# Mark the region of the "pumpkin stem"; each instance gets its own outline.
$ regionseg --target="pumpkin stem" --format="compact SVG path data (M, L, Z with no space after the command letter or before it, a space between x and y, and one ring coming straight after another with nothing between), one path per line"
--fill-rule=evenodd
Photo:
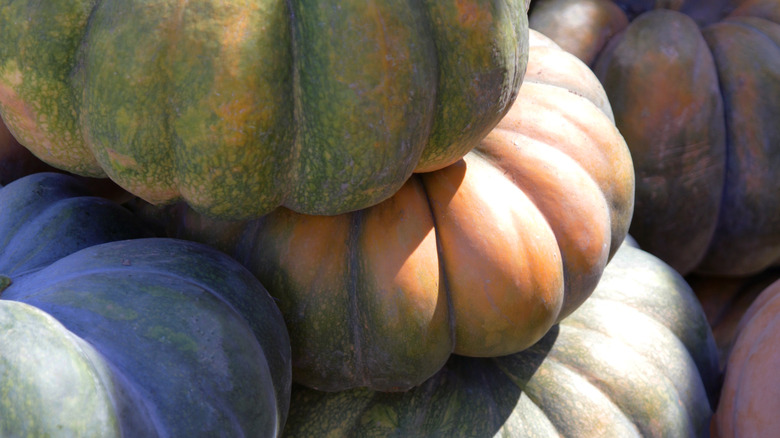
M11 285L12 281L10 277L0 274L0 293L2 293L5 289Z

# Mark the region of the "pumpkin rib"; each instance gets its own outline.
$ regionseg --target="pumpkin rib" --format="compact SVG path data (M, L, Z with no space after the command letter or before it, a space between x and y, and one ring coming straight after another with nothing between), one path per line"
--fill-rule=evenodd
M145 433L153 434L155 419L154 411L147 397L143 396L137 389L133 387L125 371L109 360L89 342L80 338L63 324L58 321L65 329L67 335L75 346L81 351L83 356L91 365L93 369L100 370L101 366L93 355L105 359L104 366L111 371L111 376L103 373L98 373L97 380L103 388L111 388L112 400L115 409L128 412L125 418L131 419L128 423L132 424L131 428L136 432L144 430L143 428L149 428ZM119 395L115 395L114 390L118 387ZM42 312L51 317L47 312ZM14 303L27 304L22 302ZM121 422L118 426L122 426Z
M760 335L756 336L755 333L750 333L751 344L746 352L739 352L745 358L743 363L737 368L739 373L733 379L739 383L735 385L733 399L739 401L745 401L748 406L743 405L743 409L750 406L753 399L752 394L756 387L748 383L756 377L751 367L744 365L752 359L756 362L756 367L759 367L766 362L755 357L762 355L759 353L768 353L772 351L777 342L776 334L780 331L780 313L775 312L771 319L763 324L761 328ZM732 424L736 427L741 423L738 419L743 418L745 411L738 409L732 409ZM768 382L764 381L761 385L777 385L773 382ZM780 301L780 295L775 295L774 302ZM769 302L766 302L767 309L771 308ZM735 436L739 430L734 430ZM780 308L780 306L775 305L774 308Z
M539 398L543 395L554 398L565 395L554 385L563 385L560 381L571 379L580 384L576 385L577 395L593 400L594 404L598 404L599 409L605 409L604 405L597 402L608 403L608 410L611 414L609 422L612 427L630 430L635 432L633 436L638 437L642 436L635 421L623 411L612 395L605 392L603 388L596 384L584 374L578 374L578 369L554 358L551 351L550 355L546 357L544 367L550 368L549 373L555 373L556 379L552 379L546 382L541 381L541 375L537 384L531 383L525 388L529 398L533 399L547 418L551 418L551 413L558 413L559 406L550 407ZM576 428L578 424L572 424L568 417L570 413L565 408L560 411L560 418L550 419L551 424L558 430L562 428ZM558 401L572 401L577 408L581 408L582 398L574 400L564 398ZM586 397L584 390L580 385L586 387L588 392ZM625 436L620 433L614 436ZM582 433L582 429L575 432ZM568 435L561 433L561 437Z
M20 221L19 227L15 229L8 229L10 240L5 247L0 247L0 260L7 262L6 256L13 253L6 248L14 248L28 240L31 234L44 235L48 230L52 232L61 231L56 229L63 218L63 210L70 209L77 212L80 205L92 205L94 209L102 207L112 209L113 205L110 201L86 196L63 198L47 205L43 210L34 212L35 217L31 220ZM26 257L17 260L15 265L7 265L4 274L13 274L17 276L23 276L37 271L45 267L40 265L29 267L24 271L15 271L18 267L26 265L38 255L40 251L47 249L51 241L39 241L39 246L33 249L28 245L25 249Z
M493 140L493 136L500 136L506 139L505 144L513 144L519 156L517 162L509 162L510 157L494 149L475 148L474 155L481 157L511 177L514 184L525 193L551 226L560 253L563 273L564 303L558 315L558 321L570 314L587 298L596 285L607 262L611 242L606 242L611 232L611 221L607 200L594 177L583 168L580 163L553 145L545 142L541 142L530 136L499 127L485 141Z
M578 96L560 88L544 86L549 91L535 93L533 99L524 93L524 121L521 129L526 135L541 142L559 146L560 150L570 156L596 181L609 205L612 225L623 224L626 229L613 233L609 251L611 258L622 242L621 236L626 233L633 210L633 190L627 190L622 182L633 178L627 178L628 173L633 173L630 154L624 143L615 142L601 142L596 133L613 131L622 142L622 137L606 114L593 102L585 98L570 99L565 96ZM577 138L588 142L593 147L585 147L579 142L572 144L565 141L564 132L570 132ZM548 123L542 123L541 120L556 120L561 124L554 128L547 128ZM583 114L599 114L599 117L588 117ZM527 88L537 85L529 83ZM614 159L617 155L624 159ZM621 167L613 166L620 163Z
M359 236L359 225L363 216L361 211L357 211L350 214L350 220L346 258L347 262L346 282L345 286L347 291L348 303L348 321L351 326L350 335L351 343L355 346L352 351L354 363L353 368L358 374L357 379L364 384L366 383L366 365L361 347L363 343L360 324L361 316L359 297L357 293L359 280L358 274L356 270L359 265L360 257L357 243Z
M725 109L724 120L727 142L725 179L714 237L710 240L703 260L697 268L699 272L721 274L725 271L738 277L758 273L780 258L780 240L773 235L780 229L780 222L766 205L775 204L779 198L774 189L780 186L772 177L772 170L780 161L774 157L773 142L780 132L772 118L780 113L773 104L760 98L766 86L780 84L780 78L775 69L779 65L775 60L780 52L780 25L761 18L740 16L725 19L704 29L704 35L717 67L718 81ZM773 53L762 52L766 58L754 74L744 74L735 66L737 62L749 61L742 52L728 50L734 46L746 50L757 46L758 40L762 41L761 48L770 47L774 49ZM758 120L749 125L745 120L747 116ZM728 29L741 29L736 35ZM749 101L745 96L753 96Z
M693 369L697 366L695 359L683 342L669 327L650 315L642 312L639 308L629 305L628 303L600 296L596 296L583 305L597 315L614 306L611 313L620 315L621 321L634 321L635 326L648 327L643 331L654 335L653 342L644 339L637 342L631 339L626 338L623 332L614 329L613 324L617 327L617 321L608 320L609 315L605 315L600 319L592 315L590 319L585 319L577 313L565 320L566 327L575 327L586 332L596 333L625 345L627 349L635 352L662 374L667 377L675 391L676 399L682 400L690 419L705 417L712 411L709 401L705 404L697 403L698 400L707 400L707 393L702 387L694 385L692 381L684 376L672 379L669 375L678 376L674 368L668 369L662 367L668 367L663 354L671 354L678 359L679 363L685 364L684 369ZM607 324L591 324L595 320L607 321ZM658 346L663 346L659 352Z
M4 251L15 230L25 226L29 218L39 214L40 212L49 208L48 203L57 199L64 199L75 196L81 196L85 194L85 188L73 179L53 176L49 173L37 173L24 178L14 184L12 183L0 188L9 188L0 192L0 201L7 203L6 196L13 196L15 201L22 203L21 205L15 203L9 208L17 215L0 217L0 221L14 220L17 224L11 227L4 223L0 226L10 231L4 236L0 236L0 250ZM37 199L22 198L20 194L32 189L37 196ZM45 189L33 187L40 184L45 184ZM54 179L61 180L59 184L55 183ZM23 216L18 215L23 208ZM13 189L14 195L10 194Z
M715 436L722 437L738 436L740 430L758 420L754 415L743 415L752 412L751 405L752 398L758 400L758 395L752 397L753 391L757 391L756 385L750 385L745 381L756 375L763 378L770 377L766 369L766 362L755 357L756 353L764 353L771 352L777 343L775 338L766 339L766 337L777 334L780 323L780 315L777 311L780 307L780 283L775 281L760 292L740 319L737 333L724 370L725 375L721 397L713 422ZM762 382L771 386L774 381ZM758 411L759 416L767 413ZM774 359L768 356L768 360Z
M447 302L447 308L448 314L450 339L452 340L452 345L457 345L456 328L456 322L455 311L452 298L452 289L450 283L450 276L446 265L444 261L442 242L439 232L440 228L437 222L437 216L434 211L431 197L428 192L428 188L424 178L417 177L420 181L420 185L423 191L425 200L427 204L431 220L434 226L434 233L436 240L436 245L439 270L440 274L439 277L440 287L443 287Z
M588 345L601 347L601 352L606 352L610 345L625 345L624 343L592 330L584 330L575 326L564 325L565 330L571 330L569 335L577 338L588 339L578 351L587 357L581 358L563 348L551 350L549 360L558 362L583 376L592 384L601 389L610 400L635 423L644 436L655 436L652 424L656 419L644 422L641 416L654 408L663 410L654 413L665 425L674 424L675 430L686 430L693 436L695 428L692 422L693 416L686 405L684 414L674 409L664 410L664 405L657 405L650 407L643 405L646 394L641 397L635 397L634 394L647 392L656 393L658 401L666 399L663 395L674 395L668 401L675 404L686 398L681 397L672 379L653 363L631 360L634 365L641 364L643 370L632 369L631 372L651 373L655 375L651 383L635 379L633 388L625 388L620 385L611 385L605 378L608 374L599 376L595 374L611 368L624 372L628 372L626 367L607 363L606 357L599 357ZM600 365L594 368L581 366L586 361L595 359ZM624 350L620 352L623 359L631 355L632 349ZM644 358L641 354L634 352L635 357ZM589 336L582 335L587 332Z

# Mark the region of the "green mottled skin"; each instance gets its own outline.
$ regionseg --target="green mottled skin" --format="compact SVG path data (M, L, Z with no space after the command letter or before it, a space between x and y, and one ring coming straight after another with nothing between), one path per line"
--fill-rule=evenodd
M78 107L82 93L74 86L79 82L80 76L74 67L77 63L79 47L86 31L86 24L95 0L75 0L40 3L28 2L4 2L0 8L0 85L0 111L4 120L17 139L45 161L57 167L65 167L75 172L91 176L105 175L92 155L79 129Z
M522 436L703 436L708 429L718 382L717 351L705 317L693 293L679 274L648 253L624 245L606 268L602 281L589 300L529 349L513 355L489 359L482 359L453 356L443 369L423 384L404 393L381 393L363 389L332 393L319 392L300 386L294 388L285 436L389 437Z
M0 395L0 436L54 436L64 433L87 437L120 437L120 422L112 408L113 400L119 403L125 401L113 396L116 392L111 381L102 380L108 373L108 365L92 347L75 336L48 314L27 304L11 301L0 301ZM36 417L33 408L44 414Z
M43 173L20 178L0 190L0 287L0 408L0 436L41 436L52 429L73 436L145 436L211 436L222 433L232 436L253 434L276 435L284 423L288 407L291 378L289 338L281 316L272 299L252 275L232 259L204 245L168 239L141 239L149 234L126 209L102 199L81 195L85 189L76 178L61 174ZM11 322L23 328L16 330L5 329ZM49 322L32 325L29 318ZM57 381L51 381L52 370L57 370Z
M500 120L515 99L527 62L527 20L524 0L453 0L445 2L262 0L179 2L160 0L97 1L76 3L57 0L46 5L14 3L0 10L0 111L23 143L51 164L79 173L106 174L127 190L154 204L182 198L203 214L233 219L257 217L281 205L308 214L335 214L367 207L390 197L414 171L427 171L446 166L463 156ZM20 119L33 114L29 123Z
M425 172L442 168L453 163L470 151L496 124L509 108L515 99L515 94L523 78L527 62L523 54L528 52L528 33L522 29L528 29L525 0L514 0L483 2L480 8L485 16L476 23L465 25L462 21L469 2L426 0L437 50L439 70L437 95L439 101L447 103L437 105L430 142L424 151L416 170ZM481 51L463 49L473 44L477 46L488 45L492 49ZM484 111L492 107L496 111Z

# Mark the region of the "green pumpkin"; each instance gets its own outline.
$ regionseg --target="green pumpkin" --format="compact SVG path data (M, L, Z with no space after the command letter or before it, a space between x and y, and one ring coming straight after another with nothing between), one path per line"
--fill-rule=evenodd
M94 436L98 437L251 435L274 436L280 433L287 415L291 377L289 339L281 314L263 287L240 264L210 247L190 242L144 237L146 232L126 209L103 199L76 195L77 180L61 174L37 174L17 180L0 190L0 354L0 436Z
M531 28L541 31L591 66L604 86L615 115L615 122L630 148L636 171L636 206L630 232L645 250L658 256L682 273L746 276L757 273L780 261L780 179L776 178L780 163L780 55L780 4L775 0L688 0L684 1L536 0L529 16Z
M561 436L600 437L609 436L622 437L705 436L708 429L719 378L716 346L703 312L690 288L679 274L657 258L641 250L623 245L606 268L601 281L589 299L530 349L513 355L486 359L453 356L443 369L423 384L403 393L387 393L358 389L341 392L320 392L294 384L290 411L284 437L332 436L347 437L490 437Z
M458 160L497 123L514 101L527 64L527 6L525 0L371 1L252 0L179 2L170 0L141 1L53 0L45 3L17 2L0 5L0 112L17 138L43 160L59 168L91 176L107 175L122 187L154 204L182 198L202 213L235 219L256 217L281 205L306 214L334 214L374 205L394 193L412 173L438 169Z

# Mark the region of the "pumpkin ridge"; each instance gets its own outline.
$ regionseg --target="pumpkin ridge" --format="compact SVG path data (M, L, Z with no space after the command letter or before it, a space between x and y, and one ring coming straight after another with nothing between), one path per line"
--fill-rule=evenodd
M545 359L544 368L551 368L548 372L556 375L556 380L564 380L564 378L574 379L579 383L585 385L599 396L601 401L609 403L610 411L613 415L619 416L620 420L620 425L624 427L628 426L634 432L637 437L642 436L636 421L620 408L611 395L606 393L603 389L596 385L583 374L578 373L579 370L573 368L555 359L548 355ZM554 410L551 411L549 406L545 403L537 392L552 392L548 387L541 386L537 389L535 384L540 384L539 382L531 381L531 388L525 388L525 392L529 399L533 401L539 408L552 426L558 430L563 426L558 423L563 421L565 425L566 419L558 418L562 415L566 416L566 410L561 414L557 415L554 422L553 415L557 412Z
M88 202L94 202L94 200L85 197L77 197L63 198L48 204L44 208L39 211L32 212L29 216L33 215L37 216L31 221L21 221L19 227L8 230L8 234L12 239L7 243L12 245L17 239L21 240L24 235L20 235L28 226L40 233L45 232L45 228L58 226L56 222L52 224L49 220L43 224L39 223L42 219L57 220L61 220L63 215L62 210L70 205L83 199ZM37 249L26 251L27 256L21 259L13 266L5 267L9 271L20 277L32 273L44 268L40 266L16 273L15 269L26 264L38 254ZM39 242L42 247L50 242Z
M689 363L691 368L698 368L695 360L691 352L683 342L667 325L650 315L642 312L636 307L631 306L627 303L599 296L595 296L592 302L588 301L587 306L593 306L604 309L614 305L618 311L631 311L632 317L637 321L643 321L643 325L651 326L649 333L657 334L656 338L662 338L667 339L663 343L670 352L676 350L680 353L675 355L679 361ZM634 352L643 358L645 363L649 364L661 374L668 376L655 364L663 362L663 357L656 356L654 350L638 348L642 343L633 343L625 339L620 331L613 331L601 324L595 325L590 325L578 315L566 320L565 325L580 330L623 344L626 349ZM688 402L687 397L689 388L675 385L676 379L668 379L676 393L678 400L685 400L684 405L691 419L698 417L696 410L698 405ZM712 407L708 402L707 406L711 411ZM604 304L599 305L599 301Z
M289 152L290 156L290 163L295 163L300 161L302 142L300 138L300 130L302 115L302 91L300 85L300 63L301 63L299 46L297 42L296 33L293 28L294 24L297 20L295 8L291 5L293 0L285 0L285 5L288 13L289 21L289 32L291 57L290 64L292 79L292 96L289 96L293 103L292 116L292 139ZM279 172L277 178L277 184L281 181L282 185L276 185L279 187L290 187L291 181L295 179L293 175L294 164L292 164L283 172ZM285 193L280 196L282 200L281 205L287 205L288 198L292 192L288 189Z
M437 217L434 211L426 182L426 178L419 177L420 185L425 195L425 199L431 218L436 239L436 245L439 269L440 274L439 279L440 283L440 287L443 287L447 301L447 306L449 325L449 330L453 348L457 345L455 310L453 304L451 288L449 280L448 270L443 255L443 249L439 233L439 229L437 221ZM472 151L476 151L475 147Z
M349 306L349 322L351 327L350 334L352 342L354 346L353 357L354 361L353 368L357 374L356 378L364 384L368 384L366 377L367 373L367 367L362 349L363 340L361 336L361 315L359 297L360 269L360 251L358 247L359 238L363 216L363 210L359 210L350 214L350 221L348 238L349 242L348 246L347 263L346 282Z
M616 401L614 395L604 390L604 388L593 380L590 375L586 374L588 370L579 368L571 365L554 356L554 350L551 350L545 360L549 365L547 366L556 366L566 370L571 373L581 378L599 393L603 395L604 399L609 401L629 422L635 424L636 422L622 408Z
M604 377L594 374L595 370L577 366L573 361L580 359L572 356L565 351L566 347L561 344L562 348L550 350L549 360L577 373L588 381L592 385L600 391L641 430L643 435L654 436L653 422L643 423L641 416L649 408L641 408L644 403L643 397L621 399L620 388L612 388L609 382ZM685 398L681 395L671 379L653 363L643 362L650 370L657 371L655 376L660 376L661 382L656 380L652 387L658 389L662 385L664 393L674 395L673 402L678 403ZM576 326L565 324L565 327L573 333L584 332L596 335L589 339L598 338L604 339L605 341L597 344L603 347L609 343L625 345L623 341L606 336L601 333L591 329L586 329ZM693 416L686 405L685 414L678 417L663 417L664 421L671 420L683 420L690 431L694 428L692 422ZM633 350L638 357L645 357ZM640 388L635 388L635 393L639 393ZM663 414L662 411L655 414Z
M741 144L753 132L745 133L750 129L735 121L741 114L736 113L744 104L739 97L742 90L732 84L743 81L736 76L731 65L733 59L744 59L723 48L722 37L716 29L724 27L739 28L751 36L756 35L778 50L772 54L780 54L780 31L777 40L754 23L767 23L773 27L779 24L760 17L742 16L728 17L703 29L702 34L707 45L713 56L720 95L723 102L723 124L725 131L726 146L724 156L725 167L723 188L720 194L720 202L713 233L714 237L709 240L701 262L697 268L703 273L725 269L721 261L720 265L712 258L723 258L724 249L738 234L749 240L756 239L755 235L737 228L732 218L737 210L745 210L739 214L751 216L750 220L763 223L764 227L756 226L763 231L777 231L768 229L765 211L755 211L746 198L750 196L760 196L771 203L768 189L761 193L745 188L748 184L743 174L742 155L753 155L749 147ZM747 252L736 250L742 257L741 264L731 258L733 275L745 275L772 264L765 261L747 257ZM764 142L763 151L769 154L774 153L770 145L772 140L767 134L775 135L778 131L768 132L770 125L765 125L756 142ZM767 249L779 254L775 239L767 244ZM750 92L752 78L748 77L745 93ZM772 83L778 83L780 76L773 72ZM767 110L767 106L756 102L755 107L763 106ZM758 165L757 173L763 172L762 166ZM762 65L763 69L771 64L766 62ZM768 81L764 81L757 85L766 85ZM771 55L762 51L763 56ZM773 113L778 112L770 108Z
M117 425L121 433L128 433L123 430L124 423L129 418L130 427L136 434L140 431L139 427L147 427L148 431L143 433L150 433L154 430L163 430L155 413L154 409L150 409L149 401L131 384L124 371L117 366L88 341L77 336L61 322L57 321L66 329L65 333L75 347L80 351L83 358L93 369L97 371L96 382L108 393L115 410L129 413L122 421L118 421ZM105 367L111 371L109 375L101 372ZM102 359L103 363L98 363L97 359Z
M59 177L51 173L42 173L29 176L23 180L13 185L0 186L0 188L10 188L3 193L8 193L14 187L23 187L19 189L16 189L14 197L18 199L23 192L30 190L36 195L36 199L30 201L26 201L25 207L29 208L25 215L19 218L17 226L13 228L6 228L5 236L0 236L0 250L4 251L13 235L28 223L28 218L38 215L50 208L49 202L54 199L58 200L67 199L71 197L82 196L87 192L85 188L72 179ZM63 180L58 183L53 183L52 179ZM22 186L27 184L29 188Z
M775 335L779 330L773 327L780 326L780 314L775 314L762 328L760 336L751 336L752 344L747 352L743 356L746 363L757 349L763 348L777 344L766 337ZM751 396L741 396L751 387L744 387L741 385L735 385L733 400L747 399L749 400ZM743 376L749 376L752 370L748 367L744 365L738 368L739 374L731 378L739 382L743 381ZM733 417L732 424L738 424L740 416L745 413L738 409L733 409L732 414ZM772 300L764 302L764 309L770 309L770 303L773 301L780 301L780 294L774 294ZM771 385L772 381L767 383ZM756 312L754 316L760 312ZM746 332L749 330L742 330Z

